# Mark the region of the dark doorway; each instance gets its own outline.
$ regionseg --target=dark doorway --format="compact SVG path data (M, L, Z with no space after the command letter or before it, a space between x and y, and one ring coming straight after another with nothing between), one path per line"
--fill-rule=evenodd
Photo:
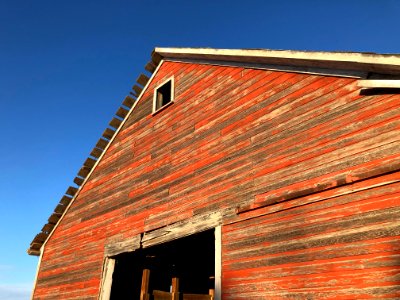
M128 253L124 253L115 257L115 266L112 283L111 296L111 300L130 299L139 299L140 295L142 273L144 269L150 269L149 291L156 290L170 291L172 277L179 277L179 292L185 293L208 294L210 288L214 289L215 255L215 243L214 230L210 230L192 235L166 243Z

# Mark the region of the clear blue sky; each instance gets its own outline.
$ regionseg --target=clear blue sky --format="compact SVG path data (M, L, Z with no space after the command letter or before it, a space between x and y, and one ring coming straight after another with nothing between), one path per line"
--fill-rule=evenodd
M38 259L25 254L30 242L42 227L100 136L149 58L154 46L291 49L297 50L354 51L400 53L400 1L373 0L295 1L240 0L142 1L39 1L0 0L0 127L3 131L0 152L0 235L2 239L0 250L0 299L28 299Z

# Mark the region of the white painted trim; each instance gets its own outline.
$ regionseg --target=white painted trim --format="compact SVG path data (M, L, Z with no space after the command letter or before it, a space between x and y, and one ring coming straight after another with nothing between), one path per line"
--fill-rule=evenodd
M45 246L66 214L73 203L80 193L84 186L87 182L101 160L104 156L108 149L119 132L141 99L144 93L154 78L162 64L163 64L164 60L161 60L156 69L143 89L132 107L129 111L124 120L123 120L110 141L109 142L91 170L78 190L70 202L60 218L49 235L46 240L41 247L40 252L44 253Z
M167 79L154 88L153 95L153 110L152 108L153 113L152 113L153 115L165 108L167 106L174 102L175 96L175 92L174 76L172 76ZM171 101L165 105L158 108L158 109L156 108L157 98L157 90L165 84L169 82L170 80L171 82Z
M215 228L215 293L214 300L221 300L222 298L222 234L221 225L216 227Z
M107 257L106 257L104 261L103 268L101 283L99 296L98 300L109 300L111 295L112 282L112 278L115 266L115 259Z
M41 265L42 258L43 254L42 250L44 249L42 247L40 250L40 255L39 257L37 266L34 280L33 285L33 286L30 299L32 300L34 299L34 295L36 287L38 276Z
M400 54L376 54L370 53L348 52L291 51L281 50L253 49L242 50L236 49L187 48L159 48L155 48L154 53L159 54L164 60L173 59L186 59L199 60L222 61L241 63L250 63L263 64L288 67L319 68L333 70L344 70L370 72L386 74L400 74Z
M215 292L214 296L214 300L222 300L222 229L221 225L217 225L219 226L214 227L214 252L215 266L214 270L215 274L215 281L214 288ZM111 295L112 283L113 274L115 266L115 258L109 257L105 257L103 267L98 300L109 300ZM173 240L168 240L151 246L160 245L164 243L170 242ZM195 234L204 231L204 229L199 231L191 234ZM187 237L184 235L176 239ZM205 229L206 230L210 230L213 228Z
M164 57L177 57L202 56L215 57L219 56L232 57L246 57L259 58L280 59L303 60L333 62L350 62L368 64L396 65L400 66L400 54L382 54L353 52L333 52L311 51L276 50L262 49L223 49L201 48L170 48L156 47L154 51Z
M400 88L400 80L385 80L381 79L375 80L370 80L366 79L368 80L359 80L357 83L358 86L362 88Z

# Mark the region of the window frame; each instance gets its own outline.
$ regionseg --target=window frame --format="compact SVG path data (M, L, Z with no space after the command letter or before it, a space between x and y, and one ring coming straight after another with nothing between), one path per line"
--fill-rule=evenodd
M174 103L175 97L175 89L174 76L171 76L163 81L154 88L153 97L153 115L156 114L164 109ZM157 91L170 81L171 83L171 100L166 104L158 108L157 107Z
M99 300L109 300L111 295L112 281L112 277L115 265L115 256L122 253L135 251L141 247L146 248L158 245L204 231L214 229L215 241L214 240L215 270L215 283L214 287L215 291L214 300L222 300L222 214L219 212L213 212L186 219L149 232L136 235L127 239L110 241L105 247L102 275L100 285Z

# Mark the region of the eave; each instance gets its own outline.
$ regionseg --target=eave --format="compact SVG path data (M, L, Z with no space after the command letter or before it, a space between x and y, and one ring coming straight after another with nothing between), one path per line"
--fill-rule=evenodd
M234 62L241 63L250 63L271 65L284 66L290 66L310 68L336 69L372 72L387 74L400 75L400 54L382 54L354 52L328 52L306 51L273 50L261 49L222 49L200 48L155 48L154 54L158 55L164 59L171 59L175 60L184 59L201 60Z

